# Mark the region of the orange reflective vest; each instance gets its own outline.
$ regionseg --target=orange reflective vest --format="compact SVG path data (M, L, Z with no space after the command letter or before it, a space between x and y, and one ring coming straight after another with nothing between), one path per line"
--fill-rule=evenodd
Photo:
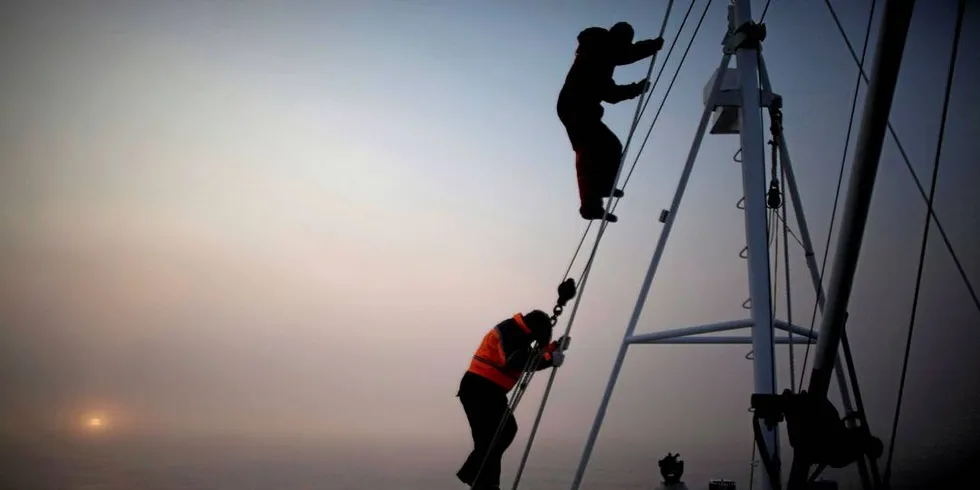
M513 369L508 367L506 362L508 353L504 350L502 324L497 325L486 334L472 358L468 371L488 379L508 391L514 387L521 375L520 369ZM530 330L523 321L523 316L519 313L514 315L512 319L524 334L529 335Z
M472 357L468 371L490 380L508 391L514 387L521 375L521 368L515 369L507 366L507 359L512 353L505 349L505 335L521 335L528 340L519 343L524 350L529 348L531 331L524 322L522 314L518 313L509 320L497 325L485 335L480 345ZM551 355L554 346L548 345L544 357L545 362L537 368L541 369L550 365ZM514 341L508 337L506 343L510 344ZM519 329L512 329L513 324ZM514 323L509 325L510 320Z

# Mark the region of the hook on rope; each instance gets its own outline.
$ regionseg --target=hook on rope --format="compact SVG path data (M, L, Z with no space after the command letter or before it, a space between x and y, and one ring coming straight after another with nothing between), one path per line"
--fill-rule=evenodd
M771 181L767 195L767 204L770 209L777 209L781 207L782 203L782 198L778 180L774 180Z
M767 143L771 146L771 179L767 195L767 207L770 209L777 209L781 207L782 203L782 196L778 176L778 164L779 166L778 151L779 145L775 129L773 131L773 139Z
M781 100L777 98L770 109L770 130L772 138L768 143L771 147L771 180L767 195L767 206L771 209L777 209L781 207L782 203L782 193L780 189L778 176L779 154L779 148L782 135L782 125Z
M553 314L550 320L552 326L556 325L559 317L563 311L564 307L569 301L575 297L577 292L575 282L573 278L568 278L558 286L558 298L556 305L553 309Z

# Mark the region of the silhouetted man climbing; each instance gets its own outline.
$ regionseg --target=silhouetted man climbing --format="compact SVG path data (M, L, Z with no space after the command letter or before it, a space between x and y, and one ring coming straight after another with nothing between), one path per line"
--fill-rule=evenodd
M634 31L628 22L619 22L608 30L598 27L590 27L579 33L575 58L559 95L557 106L558 116L565 128L576 156L576 169L581 203L580 214L586 220L601 219L604 212L602 201L612 189L621 162L622 144L615 134L601 121L604 111L601 102L616 103L637 97L648 89L648 82L644 81L621 86L613 80L614 67L631 64L651 56L663 47L663 38L643 40L633 44ZM617 222L617 217L609 213L606 219L610 222ZM615 189L613 197L622 197L622 190Z
M538 346L544 346L544 354L536 370L560 366L563 361L563 350L567 348L570 339L563 337L557 341L551 341L552 327L549 316L541 310L535 310L525 315L519 313L497 325L487 333L473 356L467 371L462 377L457 395L460 399L470 426L474 445L473 450L457 473L457 477L463 482L478 489L498 489L502 456L513 440L518 430L514 415L507 412L509 404L507 393L515 386L527 364L533 352L531 343L536 341ZM496 433L503 421L503 427Z

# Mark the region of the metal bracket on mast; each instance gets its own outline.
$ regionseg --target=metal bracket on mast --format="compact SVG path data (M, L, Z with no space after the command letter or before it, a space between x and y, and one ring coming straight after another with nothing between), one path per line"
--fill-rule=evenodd
M570 489L579 489L628 348L632 344L752 344L754 353L755 394L774 394L776 386L773 357L774 344L811 342L817 337L805 330L772 317L766 200L765 149L762 115L759 110L740 110L744 107L769 107L782 99L772 92L766 76L764 87L760 90L760 64L764 67L759 50L766 29L751 21L750 1L734 0L729 8L729 28L725 38L722 60L705 89L705 107L669 210L661 211L660 222L664 224L606 387ZM710 134L738 134L741 139L743 188L745 199L745 221L748 255L748 276L751 304L751 319L733 321L638 335L634 333L666 244L712 114L714 118ZM781 153L797 220L805 243L811 243L792 170L789 166L788 150ZM756 427L763 440L768 460L779 464L778 434L776 428L757 423ZM751 327L752 337L694 336ZM846 409L851 411L846 382L838 363L838 377ZM780 480L771 481L766 473L760 479L763 489L782 489ZM774 338L774 328L802 335L805 339ZM807 260L811 275L816 275L817 296L823 298L815 261ZM737 57L738 68L728 68L732 55ZM808 256L812 254L812 248L807 249Z

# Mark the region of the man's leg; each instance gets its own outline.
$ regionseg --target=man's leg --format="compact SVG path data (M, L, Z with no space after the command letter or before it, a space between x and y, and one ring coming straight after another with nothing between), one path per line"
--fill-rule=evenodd
M580 195L580 216L585 219L590 220L602 219L605 211L602 200L603 194L608 191L612 184L605 188L601 185L604 178L601 157L601 153L594 148L585 148L576 152L576 165L578 172L578 179ZM606 221L617 222L618 218L610 212L606 217Z
M499 483L501 450L511 443L516 432L516 421L514 425L513 433L507 434L509 423L502 429L493 445L494 450L488 452L499 425L507 411L508 401L506 397L496 393L473 393L461 393L460 398L467 416L474 442L474 447L466 461L457 473L457 477L466 484L472 485L478 473L481 487L492 488ZM512 414L509 419L513 419Z
M459 397L464 409L470 429L474 447L457 473L457 477L464 483L471 486L476 477L486 451L483 430L483 404L481 399L473 394L469 393L460 393Z
M594 155L594 151L583 145L575 154L576 171L580 200L580 209L591 209L597 207L601 207L601 196L595 192L594 182L596 179L596 168Z
M616 134L604 124L600 123L600 127L597 131L596 135L597 143L597 175L596 184L601 190L603 197L609 197L609 192L613 187L618 172L622 163L623 146ZM622 191L617 188L612 197L622 197Z
M613 185L612 178L607 175L609 171L609 155L613 152L612 143L618 144L618 139L601 121L594 124L590 124L587 130L580 131L581 139L575 146L576 152L576 164L581 202L580 215L585 219L591 220L602 219L604 212L603 197L607 197ZM606 221L615 222L619 219L611 213L606 216ZM614 196L621 197L621 191L617 190Z
M499 484L499 479L501 471L501 464L503 455L512 443L517 433L517 427L516 420L512 414L507 416L507 420L500 433L489 455L483 472L480 477L480 481L488 488L496 488Z

